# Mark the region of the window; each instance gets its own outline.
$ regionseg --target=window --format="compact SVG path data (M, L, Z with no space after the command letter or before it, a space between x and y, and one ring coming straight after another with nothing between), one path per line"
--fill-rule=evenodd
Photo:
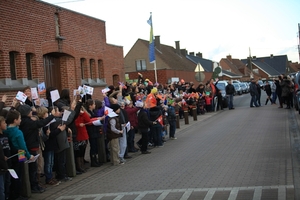
M56 37L59 37L60 35L60 31L59 18L59 14L57 13L55 13L55 23Z
M100 79L104 78L104 74L103 76L104 73L103 62L102 60L98 60L98 76Z
M258 74L259 72L259 70L257 69L253 69L253 73L254 72Z
M84 68L85 64L85 58L81 58L80 61L81 75L81 79L84 79L84 70L85 66Z
M17 52L9 52L10 66L11 80L16 80L16 62Z
M93 69L95 64L95 60L94 59L90 59L90 77L92 80L93 76Z
M26 64L27 76L28 80L32 80L32 60L33 54L29 53L26 53Z
M137 60L136 63L136 69L137 71L141 71L146 70L146 61L144 60Z

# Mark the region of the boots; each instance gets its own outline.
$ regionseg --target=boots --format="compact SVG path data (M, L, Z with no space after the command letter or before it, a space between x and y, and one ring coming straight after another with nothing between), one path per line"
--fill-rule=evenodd
M100 167L100 165L97 161L97 158L95 154L93 155L91 155L91 167Z
M82 165L82 157L77 157L76 160L76 170L81 173L84 173L85 171Z

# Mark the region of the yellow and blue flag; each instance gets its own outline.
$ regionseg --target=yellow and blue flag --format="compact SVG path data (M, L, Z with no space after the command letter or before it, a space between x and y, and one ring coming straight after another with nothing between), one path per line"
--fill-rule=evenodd
M154 63L155 61L155 46L154 42L153 29L152 17L152 13L150 13L150 17L148 21L147 19L147 23L151 26L150 31L149 49L149 61L150 63Z

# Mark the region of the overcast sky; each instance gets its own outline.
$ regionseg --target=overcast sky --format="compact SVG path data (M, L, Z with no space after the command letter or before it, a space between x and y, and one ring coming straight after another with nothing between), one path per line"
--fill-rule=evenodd
M146 23L152 11L153 29L154 35L159 35L161 44L172 46L175 48L175 41L180 41L180 48L185 49L189 52L202 53L204 58L219 62L221 58L225 58L231 54L232 58L245 59L249 54L249 47L252 56L261 57L273 55L287 55L289 60L293 62L299 62L299 55L298 51L299 39L298 23L300 23L300 0L150 0L44 0L44 1L87 15L100 19L106 22L106 27L107 43L116 45L123 46L125 56L137 40L142 39L149 40L150 34L150 26Z

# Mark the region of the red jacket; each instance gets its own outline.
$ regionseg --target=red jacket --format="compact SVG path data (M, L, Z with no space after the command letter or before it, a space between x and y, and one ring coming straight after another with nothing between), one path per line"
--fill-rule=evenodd
M127 113L129 122L130 122L131 126L135 127L136 129L138 125L137 112L140 108L134 107L130 107L126 106L124 109Z
M76 118L75 123L77 131L76 141L77 139L77 141L81 141L88 140L89 138L86 128L86 126L81 127L80 124L83 123L85 124L90 123L90 116L85 112L80 112L79 116Z

